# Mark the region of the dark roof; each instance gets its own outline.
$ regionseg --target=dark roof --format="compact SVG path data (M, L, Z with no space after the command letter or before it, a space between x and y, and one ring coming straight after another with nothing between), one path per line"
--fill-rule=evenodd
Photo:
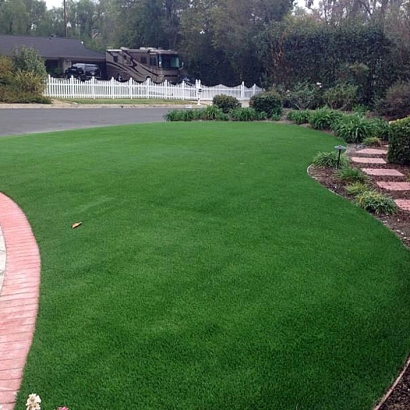
M15 36L9 35L0 35L0 55L12 55L14 50L23 46L29 47L35 49L41 57L47 60L53 60L62 58L72 60L105 61L105 55L106 54L87 49L80 40L52 37Z

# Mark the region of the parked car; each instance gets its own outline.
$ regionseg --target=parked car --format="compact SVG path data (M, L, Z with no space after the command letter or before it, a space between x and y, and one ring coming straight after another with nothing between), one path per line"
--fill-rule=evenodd
M65 77L69 79L69 78L73 77L81 80L82 81L90 80L93 76L97 79L101 79L101 71L98 65L94 64L79 63L75 63L69 68L65 72Z

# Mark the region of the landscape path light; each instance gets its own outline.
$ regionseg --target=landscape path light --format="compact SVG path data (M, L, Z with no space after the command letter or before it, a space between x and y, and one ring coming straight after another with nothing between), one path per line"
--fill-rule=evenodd
M337 169L339 168L340 162L341 154L343 150L346 150L346 147L341 145L336 146L334 148L338 150L338 156L336 168Z

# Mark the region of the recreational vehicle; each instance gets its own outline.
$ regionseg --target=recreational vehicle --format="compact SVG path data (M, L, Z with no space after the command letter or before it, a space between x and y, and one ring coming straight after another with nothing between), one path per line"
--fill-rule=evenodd
M131 49L123 47L119 49L108 49L106 52L106 59L107 77L110 78L112 77L120 81L126 81L132 78L136 81L141 82L145 81L149 78L156 83L160 83L166 80L172 83L177 83L183 77L182 68L178 54L176 51L145 47L137 49Z

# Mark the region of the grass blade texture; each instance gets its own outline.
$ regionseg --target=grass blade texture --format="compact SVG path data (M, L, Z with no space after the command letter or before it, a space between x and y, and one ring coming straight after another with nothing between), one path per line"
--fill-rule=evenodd
M336 141L330 136L308 129L279 124L185 123L163 123L1 138L1 190L15 200L27 214L39 244L42 261L40 307L35 336L16 408L23 408L28 393L40 394L44 410L66 405L72 410L123 409L299 409L371 409L403 364L410 347L410 254L390 231L363 210L322 188L306 174L306 168L316 152L332 150ZM73 231L70 224L82 221L82 225Z

